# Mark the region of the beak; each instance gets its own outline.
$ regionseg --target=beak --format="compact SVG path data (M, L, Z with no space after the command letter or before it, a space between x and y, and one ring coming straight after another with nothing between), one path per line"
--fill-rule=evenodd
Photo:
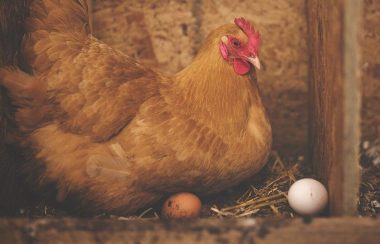
M259 70L261 69L259 68L261 68L259 59L256 55L256 57L248 57L247 60L255 67Z

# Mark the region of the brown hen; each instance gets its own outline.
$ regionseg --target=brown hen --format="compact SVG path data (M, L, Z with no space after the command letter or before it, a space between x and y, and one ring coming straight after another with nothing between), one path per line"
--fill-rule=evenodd
M164 195L181 191L188 191L201 195L213 193L237 184L258 172L266 162L271 146L271 128L261 100L254 67L260 68L258 57L259 35L243 18L236 19L234 24L225 25L214 30L206 39L198 54L189 66L175 75L167 75L140 64L131 58L96 39L88 31L87 4L82 0L33 0L30 16L26 21L27 34L24 39L23 54L32 72L25 72L13 67L0 70L1 84L6 87L13 102L17 107L16 118L17 124L23 135L20 142L33 159L29 163L28 175L37 172L37 183L39 187L54 183L56 187L56 197L60 202L78 195L78 206L117 213L130 213L154 203Z

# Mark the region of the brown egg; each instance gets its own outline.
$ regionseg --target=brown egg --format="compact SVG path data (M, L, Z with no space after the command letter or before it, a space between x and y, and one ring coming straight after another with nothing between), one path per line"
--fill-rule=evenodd
M169 219L186 219L199 217L201 210L201 202L199 198L195 195L191 193L184 192L182 193L178 193L168 198L163 205L162 210L162 217Z

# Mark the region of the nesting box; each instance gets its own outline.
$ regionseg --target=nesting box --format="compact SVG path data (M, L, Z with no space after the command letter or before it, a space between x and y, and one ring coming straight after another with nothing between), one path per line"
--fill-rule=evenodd
M270 117L274 133L274 148L283 155L297 155L308 154L315 172L328 187L330 194L330 215L354 214L356 211L359 182L359 161L361 94L361 47L359 40L362 30L361 20L363 16L361 1L312 1L294 0L273 2L264 1L235 3L224 1L199 2L195 1L184 2L168 1L150 2L136 1L132 3L123 1L117 2L93 2L92 18L94 35L146 63L158 65L167 72L176 72L189 64L205 36L214 28L237 16L244 16L252 21L261 33L262 45L260 56L265 65L264 70L258 73L260 86Z
M253 242L282 243L288 241L299 242L332 242L338 238L345 238L346 243L364 241L372 244L380 239L378 232L380 221L350 217L357 215L358 194L360 181L359 146L363 139L374 139L380 135L379 84L380 51L378 44L380 39L379 20L380 1L334 0L329 1L317 0L242 1L238 3L231 1L171 1L167 0L147 1L129 1L125 0L111 1L89 0L91 29L94 35L108 44L134 57L144 64L157 66L166 72L173 73L185 67L190 63L208 32L217 26L230 22L236 17L243 16L250 20L261 33L263 42L260 55L265 67L258 75L260 85L273 128L274 148L282 155L297 157L304 154L309 160L315 174L327 186L329 193L329 215L340 218L319 219L308 225L300 220L293 221L276 219L250 220L230 220L226 221L204 220L195 223L174 225L157 222L148 222L133 221L118 223L108 220L92 220L88 221L67 219L38 220L34 221L5 219L0 220L0 236L5 236L7 242L38 240L44 242L51 240L74 241L132 241L139 240L156 242L160 241L217 242Z

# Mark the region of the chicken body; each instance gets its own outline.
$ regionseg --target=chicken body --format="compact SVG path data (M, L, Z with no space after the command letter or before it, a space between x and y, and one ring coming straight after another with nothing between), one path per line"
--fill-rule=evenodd
M84 1L34 0L31 7L31 16L25 21L29 34L25 36L24 55L33 72L29 74L15 68L0 69L1 84L6 87L13 102L18 108L15 116L23 137L19 140L25 148L30 150L34 160L30 164L30 172L39 167L37 178L38 185L56 184L58 200L63 201L72 194L79 196L79 205L94 209L116 213L131 213L157 201L164 195L181 191L189 191L201 195L213 193L237 184L258 172L266 162L271 146L271 128L261 100L254 69L245 75L237 75L231 64L220 55L218 45L223 35L232 34L246 40L245 34L234 24L221 26L209 35L199 53L188 67L174 75L168 76L138 63L131 58L111 48L90 35L87 30L87 9Z

